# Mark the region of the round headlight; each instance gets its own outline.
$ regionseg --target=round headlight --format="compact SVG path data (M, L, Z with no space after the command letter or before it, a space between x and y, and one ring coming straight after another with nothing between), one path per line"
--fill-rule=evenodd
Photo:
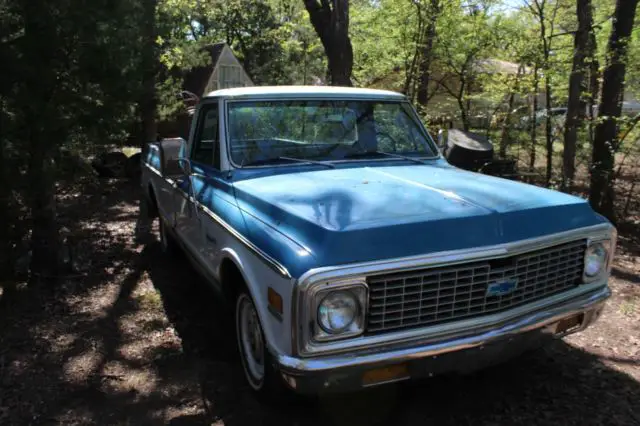
M338 333L344 331L353 323L357 316L359 307L357 299L351 292L345 291L337 291L329 294L322 300L318 307L318 322L322 329L328 333Z
M604 269L606 264L607 258L607 251L601 243L596 243L588 247L585 257L585 265L584 272L586 276L591 278L596 276L601 273Z

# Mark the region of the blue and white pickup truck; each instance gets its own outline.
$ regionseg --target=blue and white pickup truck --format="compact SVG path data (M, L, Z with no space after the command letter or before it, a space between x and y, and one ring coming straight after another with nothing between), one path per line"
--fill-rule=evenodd
M341 391L445 373L465 372L508 359L540 344L548 337L559 337L583 330L598 318L610 293L607 283L616 242L616 229L580 198L526 184L456 169L447 163L404 95L388 91L327 87L252 87L214 91L201 100L196 110L188 141L173 138L149 145L143 157L142 188L149 211L159 214L162 249L182 249L211 284L234 305L238 348L249 385L262 394L289 389L302 393Z

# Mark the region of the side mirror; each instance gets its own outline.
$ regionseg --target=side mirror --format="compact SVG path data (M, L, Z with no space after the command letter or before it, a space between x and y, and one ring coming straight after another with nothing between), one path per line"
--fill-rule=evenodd
M169 139L164 139L158 143L160 148L161 159L163 175L168 176L176 176L185 173L184 167L181 163L181 160L184 159L186 151L186 141L182 138L173 138Z
M446 135L443 129L439 129L437 136L437 143L438 147L442 150L446 147L447 141Z

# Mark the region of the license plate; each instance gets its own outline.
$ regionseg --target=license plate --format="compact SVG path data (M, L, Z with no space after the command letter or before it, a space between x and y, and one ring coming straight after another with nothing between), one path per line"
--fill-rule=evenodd
M370 370L363 374L363 384L364 386L406 379L409 377L408 368L404 363L396 365Z

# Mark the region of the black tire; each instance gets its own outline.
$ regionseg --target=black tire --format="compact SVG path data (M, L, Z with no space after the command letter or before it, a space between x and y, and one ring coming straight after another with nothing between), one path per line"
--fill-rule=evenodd
M155 193L153 189L149 188L149 192L142 195L141 208L141 214L147 218L152 219L159 217L159 215Z
M160 245L163 253L172 255L179 253L179 248L177 244L169 230L164 220L160 216L159 221Z
M244 288L237 296L235 306L235 318L236 338L239 354L247 383L259 398L271 402L281 402L294 396L293 392L287 387L275 368L271 355L266 347L263 330L255 305L251 297ZM251 349L248 348L247 335L248 324L244 315L252 315L247 313L247 309L253 311L255 331L259 333L254 340L254 354L250 354ZM257 362L256 358L260 358L262 370L260 375L255 373L256 366L250 363Z

